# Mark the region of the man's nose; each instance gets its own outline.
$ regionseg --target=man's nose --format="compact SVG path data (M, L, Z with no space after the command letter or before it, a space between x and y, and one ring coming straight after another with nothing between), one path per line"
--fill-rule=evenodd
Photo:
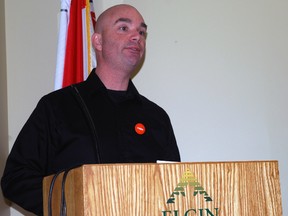
M132 32L131 37L130 39L134 42L138 42L138 44L141 40L141 36L139 31L136 30Z

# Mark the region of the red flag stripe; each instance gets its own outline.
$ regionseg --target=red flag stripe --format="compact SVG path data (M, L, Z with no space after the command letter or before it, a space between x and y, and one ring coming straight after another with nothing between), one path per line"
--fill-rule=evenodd
M82 10L85 6L85 2L82 0L72 0L70 8L70 15L68 29L66 49L66 52L63 77L63 87L70 85L72 83L77 83L83 81L83 47L82 40L83 42L82 31Z

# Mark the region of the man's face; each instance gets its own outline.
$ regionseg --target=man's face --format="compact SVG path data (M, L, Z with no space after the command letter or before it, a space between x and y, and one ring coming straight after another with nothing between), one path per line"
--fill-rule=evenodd
M147 28L141 15L135 9L128 7L124 7L119 10L112 11L105 21L105 26L104 24L101 36L102 40L102 56L106 63L110 64L110 66L116 67L122 69L126 69L130 70L135 68L141 61L143 57L145 52L146 40L146 32Z

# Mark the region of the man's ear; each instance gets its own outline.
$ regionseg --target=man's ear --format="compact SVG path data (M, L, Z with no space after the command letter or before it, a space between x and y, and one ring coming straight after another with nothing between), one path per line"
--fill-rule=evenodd
M95 49L96 50L101 51L102 49L102 39L101 34L97 33L94 33L92 36L92 44Z

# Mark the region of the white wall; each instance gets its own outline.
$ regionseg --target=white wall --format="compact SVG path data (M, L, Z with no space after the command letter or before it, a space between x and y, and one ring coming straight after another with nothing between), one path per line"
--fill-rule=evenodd
M269 160L279 160L284 214L288 215L287 203L288 185L287 165L288 161L288 50L288 0L256 0L252 1L204 0L199 1L193 0L163 0L95 1L96 15L111 5L124 2L136 6L142 13L148 25L147 53L145 62L141 72L133 79L139 91L165 108L171 117L183 161ZM38 1L34 0L20 1L6 1L7 72L8 86L8 113L10 145L12 145L19 131L35 106L40 97L53 89L53 85L57 42L57 15L61 4L57 1ZM12 215L21 214L13 210Z
M6 158L8 154L8 122L7 111L8 113L7 104L7 86L6 63L6 51L5 28L5 8L4 1L0 1L0 175L1 175L3 171ZM0 215L3 216L7 216L11 213L2 195L2 193L0 193Z
M9 143L11 148L20 130L36 105L41 96L53 90L54 75L56 60L57 38L57 30L58 26L57 15L60 8L58 1L20 0L10 1L12 0L5 0L6 35L7 57L7 78L8 100L8 117ZM27 216L31 215L14 204L11 210L11 215L23 215Z

